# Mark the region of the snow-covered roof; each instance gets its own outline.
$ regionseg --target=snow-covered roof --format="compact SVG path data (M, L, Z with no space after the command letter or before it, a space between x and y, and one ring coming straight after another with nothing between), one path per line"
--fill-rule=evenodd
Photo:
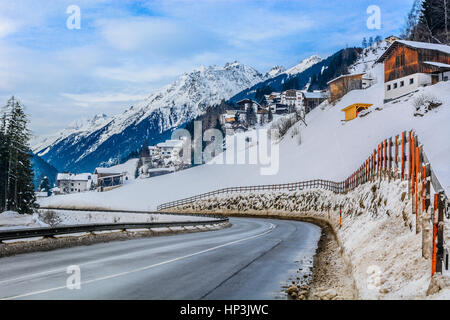
M123 173L122 170L121 170L117 168L109 168L99 167L95 169L95 173L98 174L121 174Z
M160 148L171 148L182 147L183 145L183 141L181 140L165 140L167 141L158 144L156 145Z
M305 99L317 99L326 98L326 93L320 92L303 92Z
M57 180L59 181L63 180L76 181L86 181L92 179L92 174L90 173L82 173L78 174L66 173L58 173L57 176Z
M328 82L327 85L340 79L343 78L363 75L366 73L357 73L355 74L350 74L342 75Z
M450 64L441 63L439 62L426 61L423 63L430 65L440 68L445 68L450 69Z
M381 63L385 61L395 47L399 45L403 45L411 48L438 51L450 55L450 46L447 45L430 43L413 41L400 40L396 40L380 57L376 62L377 63Z

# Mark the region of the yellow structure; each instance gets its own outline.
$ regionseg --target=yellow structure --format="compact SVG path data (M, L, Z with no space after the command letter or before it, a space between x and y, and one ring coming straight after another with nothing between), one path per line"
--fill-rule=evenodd
M372 104L367 104L357 103L352 105L351 105L341 111L345 112L345 121L350 121L356 118L360 112L369 108L374 105Z

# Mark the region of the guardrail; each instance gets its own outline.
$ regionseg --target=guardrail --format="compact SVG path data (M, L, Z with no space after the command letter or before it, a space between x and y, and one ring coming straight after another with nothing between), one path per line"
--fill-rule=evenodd
M229 218L221 218L221 219L198 221L190 221L167 223L134 223L112 224L100 224L78 225L41 228L19 229L0 231L0 242L7 240L12 240L39 237L51 237L58 235L82 233L100 231L120 230L124 231L128 229L143 229L160 228L181 227L207 225L211 225L229 222Z
M99 208L95 209L85 208L71 208L49 207L39 207L38 210L68 211L89 212L94 212L121 213L144 214L148 215L149 214L162 215L162 214L166 215L179 216L186 216L186 214L173 212L152 211L136 210L127 210L107 209L103 209ZM189 216L190 218L192 216L197 217L222 219L224 217L220 215L205 214L197 213L190 213Z
M286 190L291 191L320 188L338 193L344 192L344 182L340 183L323 180L313 180L294 183L280 184L253 186L233 187L221 189L187 198L174 201L159 205L156 209L159 211L187 204L192 203L198 200L205 199L212 196L223 194L246 192L276 191L281 191Z
M383 178L408 180L409 186L409 196L412 200L412 212L416 217L416 232L420 233L427 223L431 223L433 231L432 265L432 273L441 272L444 259L444 218L450 219L449 201L444 189L438 179L415 131L403 132L399 135L383 140L358 169L342 182L336 182L324 180L315 180L295 183L242 187L236 187L221 189L187 198L162 204L157 207L158 211L164 210L190 204L196 201L223 194L245 192L278 191L286 190L293 191L307 189L320 189L329 190L335 193L346 193L353 190L359 186L368 182L372 182ZM429 212L431 216L431 221L425 221L422 217ZM431 187L433 185L434 195L432 200ZM425 251L423 247L423 256Z

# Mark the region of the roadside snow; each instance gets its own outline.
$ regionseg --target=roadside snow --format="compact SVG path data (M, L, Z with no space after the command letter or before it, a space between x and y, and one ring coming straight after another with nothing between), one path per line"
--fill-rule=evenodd
M263 216L268 215L278 215L292 217L309 217L328 220L335 229L345 254L351 263L353 276L361 299L450 299L450 286L437 294L427 297L426 293L431 279L431 260L422 257L422 233L415 234L415 217L412 213L411 201L407 195L408 182L399 180L389 182L387 179L380 182L373 182L363 185L346 195L340 195L321 190L312 190L292 192L240 193L217 196L172 209L176 212L221 213L226 215L243 214ZM342 214L342 227L339 227L339 205L343 205ZM450 239L448 231L445 236L445 243L449 243ZM450 274L445 273L446 279L450 280ZM450 227L447 219L446 231ZM425 246L431 246L428 241Z
M208 220L208 218L192 216L171 215L163 214L143 214L139 213L111 212L74 211L66 210L50 210L56 213L57 218L54 218L58 221L57 226L68 225L90 224L129 223L140 223L163 222L171 222L194 221ZM5 212L0 215L0 230L47 227L50 225L43 221L45 221L44 215L47 210L40 210L32 215L23 215L13 212Z

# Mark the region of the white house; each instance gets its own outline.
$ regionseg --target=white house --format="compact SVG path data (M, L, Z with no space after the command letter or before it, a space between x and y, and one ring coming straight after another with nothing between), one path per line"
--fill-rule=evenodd
M165 140L167 141L157 144L157 146L160 150L161 155L165 158L172 157L182 157L182 153L184 144L184 140Z
M57 186L59 190L59 193L64 194L76 193L88 191L92 189L95 185L97 180L95 175L88 173L73 174L71 173L59 173L57 176Z

